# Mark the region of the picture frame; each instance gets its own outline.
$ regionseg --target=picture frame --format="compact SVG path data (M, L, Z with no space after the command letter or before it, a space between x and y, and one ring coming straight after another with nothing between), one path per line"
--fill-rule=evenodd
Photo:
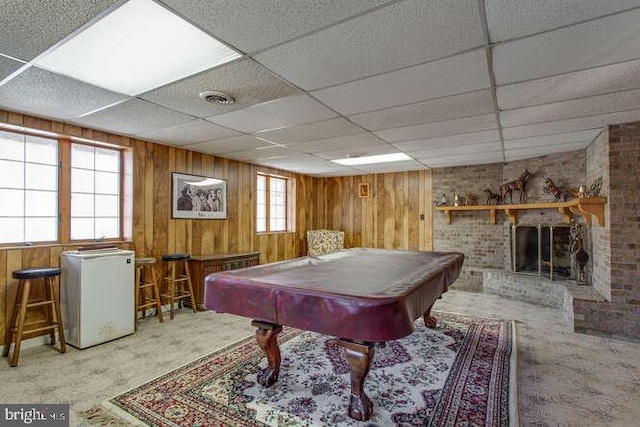
M371 197L370 192L370 188L369 183L359 183L358 188L358 197L361 198L367 198Z
M179 219L227 219L227 181L223 179L187 174L172 172L172 218Z

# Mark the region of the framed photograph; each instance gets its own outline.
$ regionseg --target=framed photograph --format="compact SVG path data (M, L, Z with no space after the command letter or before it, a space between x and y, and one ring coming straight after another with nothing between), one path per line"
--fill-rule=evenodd
M358 197L361 198L369 198L370 196L370 187L368 183L360 183L358 186Z
M227 181L222 179L178 173L173 172L172 177L172 218L197 219L227 219Z

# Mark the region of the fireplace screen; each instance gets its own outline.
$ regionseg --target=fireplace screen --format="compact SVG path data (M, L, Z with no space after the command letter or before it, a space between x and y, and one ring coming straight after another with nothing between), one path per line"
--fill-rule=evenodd
M541 225L518 225L512 226L512 249L513 271L521 273L544 276L552 280L564 280L572 278L572 266L570 248L571 238L569 225Z

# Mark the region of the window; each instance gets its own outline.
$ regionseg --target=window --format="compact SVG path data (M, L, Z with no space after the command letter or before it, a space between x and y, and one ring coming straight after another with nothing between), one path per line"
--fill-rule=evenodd
M58 240L58 144L57 140L5 132L0 132L0 214L0 243L29 242L45 242Z
M257 177L257 205L256 226L257 232L277 232L294 231L293 198L295 183L293 179L277 176L259 173Z
M0 131L0 231L0 244L67 242L74 240L117 239L122 237L121 223L122 211L122 151L118 148L96 146L69 140L64 138L46 137Z
M71 153L71 240L114 238L120 237L120 151L73 143Z

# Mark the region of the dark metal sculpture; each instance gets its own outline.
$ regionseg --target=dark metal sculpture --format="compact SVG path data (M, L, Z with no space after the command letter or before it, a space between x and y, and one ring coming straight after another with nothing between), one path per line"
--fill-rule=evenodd
M533 174L526 169L516 180L510 181L500 186L500 190L502 201L506 203L506 196L509 195L510 202L512 202L512 192L515 190L519 191L519 201L522 202L526 201L526 185L528 180Z
M485 205L489 205L493 204L497 205L501 203L502 202L502 198L501 194L497 194L492 192L490 189L483 190L487 196Z
M552 195L554 198L554 202L562 201L566 201L567 197L567 193L563 188L556 186L550 178L546 178L545 182L546 186L543 188L543 192Z

